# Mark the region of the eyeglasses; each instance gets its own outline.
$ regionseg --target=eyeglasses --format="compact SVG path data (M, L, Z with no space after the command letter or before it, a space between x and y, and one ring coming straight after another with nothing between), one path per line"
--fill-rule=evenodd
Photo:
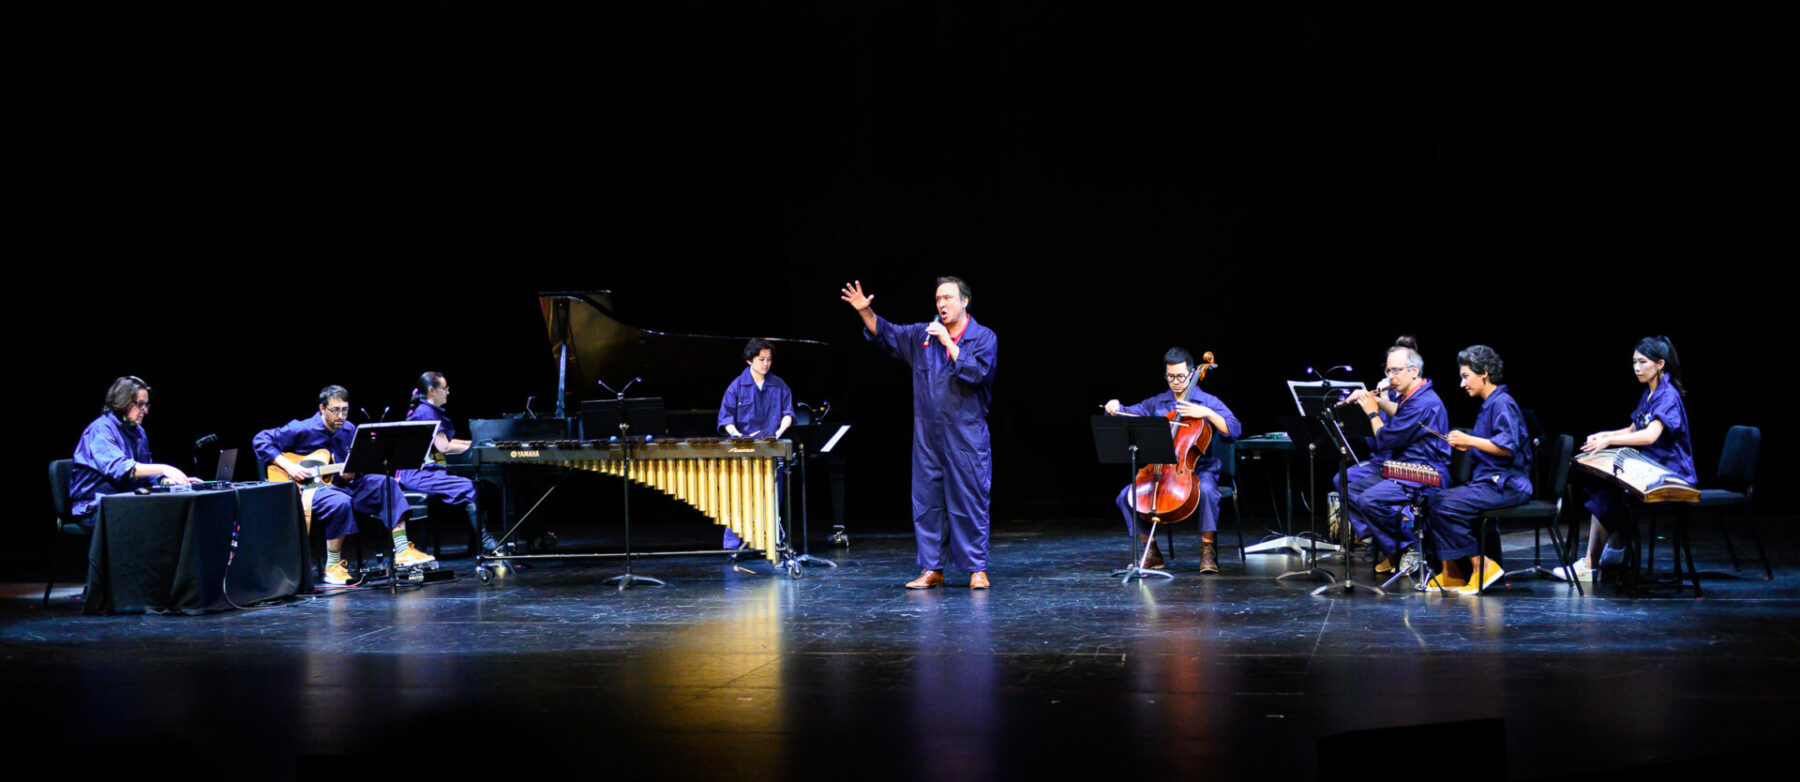
M1184 382L1191 377L1191 373L1178 374L1169 374L1165 373L1165 379L1170 382Z
M1408 366L1398 367L1399 368L1392 367L1386 368L1385 373L1389 376L1394 376L1413 368L1409 364Z
M329 407L324 408L324 412L336 417L346 417L350 408L346 407L336 408Z
M139 402L134 400L131 404L147 412L151 407L151 402L147 401Z

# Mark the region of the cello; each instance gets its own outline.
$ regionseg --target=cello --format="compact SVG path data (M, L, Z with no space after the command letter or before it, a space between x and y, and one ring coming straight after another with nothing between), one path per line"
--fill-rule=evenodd
M1197 489L1195 467L1198 461L1209 449L1213 434L1211 423L1204 419L1180 422L1178 410L1171 410L1165 416L1177 430L1174 434L1177 463L1172 465L1158 464L1147 465L1140 469L1133 483L1134 510L1157 524L1167 524L1186 520L1197 508L1202 496ZM1207 371L1217 368L1213 352L1207 351L1203 355L1201 364L1194 369L1190 390L1205 378Z

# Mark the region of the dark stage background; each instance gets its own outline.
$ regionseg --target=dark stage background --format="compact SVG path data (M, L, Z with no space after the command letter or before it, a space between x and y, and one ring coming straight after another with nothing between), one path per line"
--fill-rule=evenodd
M1311 365L1354 364L1371 383L1395 334L1415 333L1456 425L1472 424L1476 406L1455 389L1454 350L1481 341L1502 352L1515 396L1556 433L1622 426L1639 393L1628 364L1637 337L1669 333L1682 351L1703 481L1731 424L1764 426L1766 476L1789 474L1785 297L1769 267L1793 251L1769 240L1776 207L1760 185L1777 165L1769 88L1778 61L1767 21L1715 3L1656 3L1603 11L1556 4L1175 4L1141 7L1063 3L695 3L541 10L451 4L190 9L36 4L16 11L8 178L14 185L5 313L15 352L7 391L14 466L39 518L43 462L67 454L115 375L139 373L157 388L149 429L159 457L183 464L192 439L213 431L232 443L312 410L319 386L344 383L370 412L403 405L412 377L428 368L450 375L457 419L547 406L555 381L534 293L544 289L609 288L628 323L658 330L828 339L830 360L775 362L803 401L830 399L855 423L848 518L861 530L906 529L909 420L905 370L862 343L839 286L860 278L891 320L927 318L935 274L961 274L974 286L973 314L1000 334L994 519L1106 517L1122 470L1094 466L1086 419L1109 396L1132 401L1160 390L1160 353L1172 343L1217 352L1221 369L1205 383L1260 433L1288 408L1282 382ZM742 365L717 366L715 388L642 390L713 399Z

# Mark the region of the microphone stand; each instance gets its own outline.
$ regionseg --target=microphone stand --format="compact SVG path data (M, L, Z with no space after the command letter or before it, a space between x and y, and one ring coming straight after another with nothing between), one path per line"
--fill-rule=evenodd
M659 586L666 585L663 581L652 577L635 575L632 571L633 558L631 544L629 495L633 445L629 432L629 425L625 412L625 392L635 383L641 381L640 377L634 379L616 392L602 381L597 381L602 387L614 392L619 403L620 420L619 424L620 438L624 456L624 474L622 478L622 488L625 534L625 570L623 574L606 579L603 583L618 582L618 589L622 591L638 582Z

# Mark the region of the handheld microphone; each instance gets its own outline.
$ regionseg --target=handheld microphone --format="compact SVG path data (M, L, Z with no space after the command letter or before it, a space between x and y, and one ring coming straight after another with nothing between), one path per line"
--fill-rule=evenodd
M217 443L218 439L217 434L210 434L196 440L192 448L195 452L209 445Z

